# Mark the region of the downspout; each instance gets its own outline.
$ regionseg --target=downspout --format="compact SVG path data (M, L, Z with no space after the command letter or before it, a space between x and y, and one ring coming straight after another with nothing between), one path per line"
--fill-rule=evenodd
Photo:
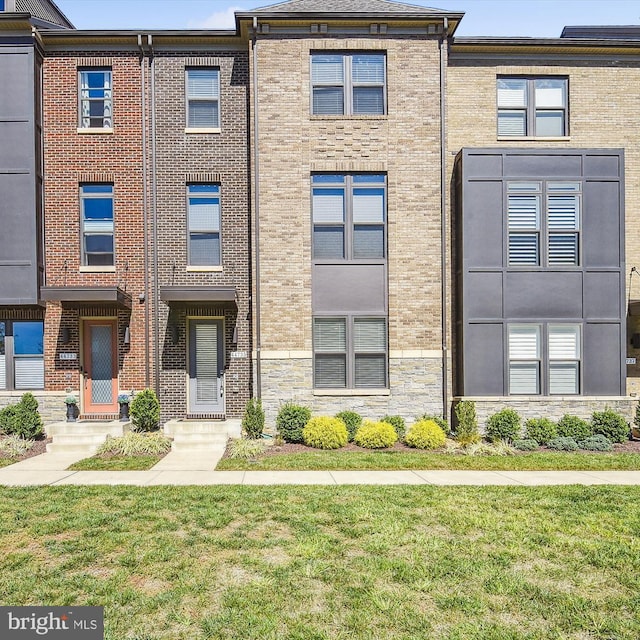
M256 397L261 399L261 303L260 254L260 221L259 217L260 205L259 139L258 94L258 71L257 42L258 26L257 17L253 16L253 25L252 52L253 56L254 124L254 226L255 240L255 277L256 281L254 306L255 322L256 366Z
M142 36L140 33L137 38L140 51L141 83L141 109L142 145L143 191L143 205L144 261L144 293L145 315L144 331L145 341L145 388L149 388L150 384L150 351L149 344L150 340L149 311L150 298L149 291L149 267L148 244L148 232L149 228L148 219L147 177L147 139L146 116L146 82L145 55L142 40Z
M447 225L448 221L447 210L447 155L446 151L447 139L446 73L448 38L448 20L445 16L443 20L443 36L440 42L440 129L441 137L440 141L441 163L441 302L442 356L442 411L444 420L449 418L448 375L448 329L447 294L448 283L447 272Z

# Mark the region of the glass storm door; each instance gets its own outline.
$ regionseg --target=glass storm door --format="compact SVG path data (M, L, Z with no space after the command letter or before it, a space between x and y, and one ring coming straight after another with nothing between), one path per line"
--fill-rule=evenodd
M224 412L223 363L223 326L221 320L190 320L189 325L189 413L216 413L220 414Z
M117 333L115 320L85 320L84 326L83 413L114 413L118 411L117 398L117 360L116 339Z

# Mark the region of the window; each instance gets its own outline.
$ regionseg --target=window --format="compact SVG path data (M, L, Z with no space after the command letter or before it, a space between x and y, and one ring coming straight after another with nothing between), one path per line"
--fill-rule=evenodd
M80 129L101 128L113 128L112 111L112 71L107 69L79 70L79 125Z
M386 318L350 317L336 317L326 318L315 317L313 327L314 363L314 388L387 388L387 339Z
M81 185L80 191L82 226L82 264L86 266L114 266L114 212L113 185L99 184Z
M221 264L220 227L220 185L188 185L187 189L188 207L188 240L189 266L217 266Z
M384 259L386 254L385 241L386 197L385 175L373 174L317 174L312 176L313 255L315 260L339 260Z
M210 68L186 69L187 113L187 127L199 129L220 128L220 87L219 70Z
M511 324L508 329L509 379L509 393L513 395L575 395L580 393L581 325L571 324L552 324L546 325L530 324ZM541 375L546 370L546 376ZM547 348L542 348L543 343Z
M513 137L533 136L538 137L562 137L568 135L567 113L568 95L566 78L520 78L498 77L497 82L498 136Z
M44 389L43 321L22 321L0 320L0 390Z
M332 54L322 54L317 53L311 55L312 96L312 115L382 115L386 113L385 96L386 75L385 66L386 55L382 53Z
M507 187L508 261L509 266L579 266L579 241L581 198L581 184L577 182L508 182Z

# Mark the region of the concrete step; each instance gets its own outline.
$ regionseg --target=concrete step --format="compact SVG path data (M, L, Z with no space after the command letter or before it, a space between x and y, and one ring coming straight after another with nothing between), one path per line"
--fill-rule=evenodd
M87 434L58 434L53 438L53 442L57 445L89 444L98 446L106 440L106 434L94 433Z
M123 423L115 421L106 423L80 422L64 422L47 425L47 434L55 439L58 435L91 435L89 434L111 435L115 437L123 435L127 429L123 428L130 423Z
M74 454L78 454L78 457L90 457L95 455L99 445L93 444L57 444L53 442L46 445L46 449L48 453Z
M207 456L212 458L222 455L226 449L226 444L213 444L193 442L175 442L174 440L171 451L177 453L186 453L201 454L206 452Z
M192 434L179 433L174 436L173 443L191 443L201 445L226 445L228 438L225 434L192 433Z
M164 433L169 436L174 436L178 434L206 433L227 434L227 425L225 421L176 421L168 421L164 426Z

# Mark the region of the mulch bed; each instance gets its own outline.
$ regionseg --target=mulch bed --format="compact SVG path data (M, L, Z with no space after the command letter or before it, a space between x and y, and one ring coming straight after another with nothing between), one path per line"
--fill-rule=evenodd
M52 442L51 438L47 439L43 438L39 440L36 440L34 446L28 451L23 455L16 458L12 458L4 453L0 453L0 458L6 459L9 458L17 462L32 457L45 453L47 444Z

